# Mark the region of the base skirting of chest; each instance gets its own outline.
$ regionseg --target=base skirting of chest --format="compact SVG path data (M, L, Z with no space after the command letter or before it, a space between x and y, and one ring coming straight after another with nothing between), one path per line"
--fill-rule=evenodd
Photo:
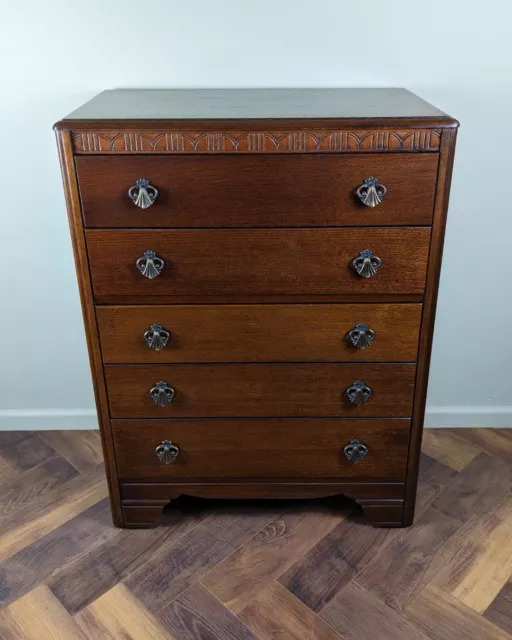
M405 486L403 482L388 482L314 481L298 483L293 481L265 482L248 480L235 482L173 482L166 483L144 482L125 482L120 485L124 526L128 528L151 527L157 523L165 506L181 495L217 499L305 499L344 496L352 499L363 509L365 518L375 526L405 526L409 525L404 516L404 502Z

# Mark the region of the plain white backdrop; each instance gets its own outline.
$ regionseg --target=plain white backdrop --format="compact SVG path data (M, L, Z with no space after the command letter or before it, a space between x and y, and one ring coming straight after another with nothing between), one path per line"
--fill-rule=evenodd
M512 198L512 130L509 123L512 113L512 3L506 0L432 0L420 3L409 0L368 0L359 3L336 0L261 0L249 3L238 0L144 0L0 0L0 115L2 124L0 257L0 428L90 428L96 425L91 381L52 123L103 89L123 87L288 87L404 86L460 120L460 125L438 307L428 401L427 424L434 426L512 426L511 352L510 329L512 322Z

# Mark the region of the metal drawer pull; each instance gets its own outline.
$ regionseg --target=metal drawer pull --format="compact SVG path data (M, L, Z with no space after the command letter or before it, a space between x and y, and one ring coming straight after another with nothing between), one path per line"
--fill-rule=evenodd
M356 439L353 439L344 447L343 452L346 459L350 462L356 464L360 462L367 456L368 452L368 447Z
M179 455L180 451L179 447L174 444L168 440L164 440L161 444L156 447L155 453L159 460L163 464L171 464L175 462Z
M364 382L360 381L355 381L345 392L346 396L351 403L360 406L366 403L371 398L372 394L371 390Z
M162 325L158 324L153 324L149 330L144 333L144 339L149 348L158 351L166 347L171 338L171 333L165 330Z
M376 336L375 332L365 323L357 323L355 327L347 334L347 340L352 346L360 350L363 350L371 346Z
M370 278L376 274L381 265L381 259L373 254L369 249L364 249L351 263L352 267L358 275L364 278Z
M148 250L143 255L143 256L136 261L136 267L143 276L149 279L152 279L160 275L165 266L164 260L156 255L155 251Z
M372 208L380 204L387 192L387 188L374 177L370 176L364 180L363 184L358 187L355 192L360 201L365 205Z
M146 209L153 205L157 199L159 194L158 190L145 178L139 178L136 182L128 191L128 195L135 205L143 209Z
M157 406L164 407L170 404L174 399L176 393L174 388L170 387L166 382L160 380L150 391L150 396L153 401Z

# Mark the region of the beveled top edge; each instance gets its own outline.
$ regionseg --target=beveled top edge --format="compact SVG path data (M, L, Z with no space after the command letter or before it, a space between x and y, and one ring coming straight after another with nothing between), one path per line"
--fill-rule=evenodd
M71 113L55 126L60 129L67 129L71 123L94 123L119 121L136 123L146 121L157 121L159 126L164 123L208 121L213 125L221 121L280 121L284 123L288 121L328 121L334 122L355 120L369 123L391 120L431 120L452 127L456 122L445 113L405 89L395 88L380 88L328 89L121 89L104 91Z

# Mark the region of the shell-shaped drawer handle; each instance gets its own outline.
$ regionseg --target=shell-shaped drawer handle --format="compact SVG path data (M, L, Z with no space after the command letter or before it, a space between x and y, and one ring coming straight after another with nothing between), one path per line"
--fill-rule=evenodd
M158 351L165 348L171 339L171 333L164 329L162 325L158 324L153 324L149 330L144 333L144 340L150 349Z
M364 182L357 188L355 192L360 201L365 205L372 208L380 204L387 192L387 188L374 177L370 176L364 180Z
M376 274L381 265L381 259L373 254L370 250L365 249L350 263L355 272L360 276L367 279L370 278Z
M153 279L161 274L165 266L164 260L156 255L155 251L147 250L136 262L136 267L143 276L149 279Z
M176 394L175 389L171 387L164 381L160 381L151 389L149 393L151 398L156 405L162 407L168 406L174 399Z
M350 331L348 332L347 337L348 342L354 347L360 350L363 350L371 346L376 336L375 332L365 323L357 323L355 327Z
M175 462L179 455L180 451L179 447L174 444L168 440L164 440L161 444L156 447L155 453L161 464L171 464Z
M356 464L360 462L367 456L368 452L368 447L361 442L357 439L353 439L344 447L343 452L346 459L350 462Z
M145 178L139 178L136 182L128 191L128 195L135 205L143 209L146 209L153 205L157 199L159 194L158 190Z
M350 387L346 389L345 393L350 403L360 406L368 402L372 395L372 391L364 382L360 381L355 381Z

